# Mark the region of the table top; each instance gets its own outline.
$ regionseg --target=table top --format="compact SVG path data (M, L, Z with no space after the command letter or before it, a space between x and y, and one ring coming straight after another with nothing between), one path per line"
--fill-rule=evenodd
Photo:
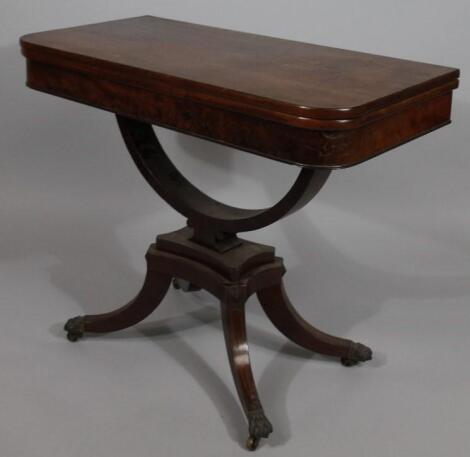
M422 102L427 94L453 90L458 84L459 70L446 67L233 31L148 16L134 18L31 34L21 37L22 53L32 62L40 62L50 69L62 68L85 75L90 79L100 79L135 88L219 108L292 127L315 130L337 130L358 128L392 113L412 102ZM58 91L59 82L35 85L31 76L30 86L117 112L136 115L85 99L83 95ZM250 151L250 146L234 145Z
M191 81L193 85L220 97L236 98L239 103L245 103L307 118L332 119L349 119L421 92L458 77L459 70L440 66L262 36L147 16L28 35L21 40L27 50L43 47L97 61L102 64L130 67L144 79L169 79Z

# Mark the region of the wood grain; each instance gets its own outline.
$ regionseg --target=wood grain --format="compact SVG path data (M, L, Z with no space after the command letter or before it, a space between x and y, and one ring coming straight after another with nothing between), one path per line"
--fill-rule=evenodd
M274 159L307 167L347 167L361 162L450 122L452 92L458 85L459 70L451 68L220 29L147 16L27 35L21 38L22 50L28 61L27 86L129 117L162 126Z
M48 62L66 67L93 66L95 71L119 71L119 81L149 89L159 82L182 88L191 97L190 90L250 105L306 118L323 119L350 119L437 86L458 77L458 70L440 66L250 34L148 16L27 35L21 39L25 56L34 59L48 54Z

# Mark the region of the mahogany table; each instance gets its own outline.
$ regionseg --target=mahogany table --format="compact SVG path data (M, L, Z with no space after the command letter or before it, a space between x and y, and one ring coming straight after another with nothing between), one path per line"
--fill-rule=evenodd
M188 291L204 288L220 299L226 346L234 380L248 423L249 437L246 446L252 450L273 431L259 399L250 363L245 326L245 301L255 292L264 310L277 329L297 344L315 352L340 358L343 364L348 366L371 359L372 351L365 345L329 335L311 326L296 312L283 287L282 278L285 272L282 259L275 256L274 248L239 238L238 233L262 228L301 208L317 194L333 169L355 165L449 123L453 90L458 86L459 70L451 68L214 28L148 16L26 35L21 38L22 51L27 60L27 85L31 88L86 104L115 113L125 143L140 172L158 194L187 219L187 226L174 232L158 236L146 254L148 270L143 287L134 300L122 307L106 314L80 316L69 320L65 326L69 340L75 341L86 332L96 333L116 331L134 325L150 314L163 299L172 281L175 287ZM151 124L158 125L300 167L299 175L286 195L271 208L251 210L232 207L212 199L193 186L172 164L157 139Z

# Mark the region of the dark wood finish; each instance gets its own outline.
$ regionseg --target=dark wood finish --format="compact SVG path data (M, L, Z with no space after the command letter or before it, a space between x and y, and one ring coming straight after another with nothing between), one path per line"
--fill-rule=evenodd
M135 300L117 311L101 315L76 317L68 321L65 326L69 340L75 341L86 332L103 332L119 330L135 324L143 319L158 306L167 291L172 277L176 287L189 291L204 288L220 299L223 326L228 356L234 380L248 423L249 436L246 444L249 449L255 450L261 439L272 433L272 426L265 414L258 395L251 367L246 334L245 303L252 294L257 293L263 308L277 328L296 343L320 353L339 357L346 366L371 359L371 350L361 344L328 335L310 326L296 313L284 291L282 281L285 270L282 260L275 256L274 248L238 238L236 233L266 226L299 209L316 195L329 176L330 170L303 170L287 195L271 208L260 210L247 210L224 205L203 194L184 178L169 160L150 126L118 115L118 121L122 135L137 166L150 185L173 207L188 218L188 226L180 230L158 236L156 243L150 247L146 257L148 266L147 276L141 292Z
M257 392L250 361L246 332L245 303L252 294L256 293L266 313L279 330L295 342L306 348L322 354L340 357L344 365L350 365L369 360L372 354L371 350L364 345L328 335L310 326L295 312L282 286L282 277L285 272L282 259L274 257L274 248L242 240L240 247L224 252L212 250L192 240L192 228L188 228L158 236L156 244L150 246L146 256L148 268L146 279L141 292L130 304L113 312L100 315L80 316L70 319L65 326L69 341L77 341L85 332L100 333L120 330L136 324L149 315L163 299L167 291L172 277L180 279L189 284L204 288L219 298L227 352L236 388L247 419L249 435L247 445L248 449L256 449L261 438L266 438L272 431L272 426L265 414Z
M165 153L158 140L151 125L117 115L121 132L128 149L138 168L147 181L159 195L176 210L188 218L188 224L195 229L195 236L201 242L212 247L218 246L222 250L228 249L238 243L234 238L235 233L255 230L265 227L295 211L299 210L318 193L328 178L330 171L318 169L314 170L302 169L297 179L289 191L277 204L270 208L258 209L243 209L230 206L219 202L206 195L190 183L176 168Z
M166 293L172 277L181 279L188 283L203 287L221 300L222 319L228 356L235 383L248 423L249 438L246 445L252 449L256 448L261 438L266 437L272 432L272 426L265 415L257 393L250 362L246 334L244 306L249 296L264 288L270 287L280 282L285 271L281 259L274 257L274 248L242 240L240 247L223 253L211 250L192 240L192 228L188 228L158 237L156 244L150 246L146 256L148 268L145 282L142 290L138 297L128 305L113 312L100 315L80 316L70 319L65 326L69 341L77 341L85 332L98 333L114 331L129 327L141 321L157 307ZM219 269L217 265L230 265L229 269ZM180 254L184 251L188 256Z
M345 339L336 337L325 333L307 323L297 312L291 303L281 282L277 284L257 292L258 298L265 312L271 321L279 331L292 341L306 349L322 354L331 356L340 357L343 364L349 366L355 364L360 361L366 361L372 359L372 351L367 347L361 344Z
M142 288L138 295L126 305L116 310L104 314L80 316L71 319L65 324L64 328L70 341L74 341L83 336L84 332L103 333L118 331L132 326L140 322L153 312L164 298L170 285L172 277L164 273L156 272L149 263L149 252L146 257L148 266L147 274Z
M316 119L344 120L354 118L371 111L405 99L458 77L457 70L445 67L261 36L148 16L26 35L21 40L25 55L32 60L43 57L50 64L94 74L100 77L109 76L113 79L150 90L166 85L183 90L189 98L216 96L222 106L230 106L230 102L253 109L267 109L277 121L284 119L275 116L291 114L303 120Z
M222 311L222 319L227 352L232 373L241 403L246 416L248 420L249 436L247 443L247 447L251 450L255 450L261 438L267 438L274 429L265 414L259 398L251 367L246 331L245 312L245 301L236 299L221 303Z
M194 228L190 227L185 228L166 234L162 234L157 237L157 245L161 250L174 253L205 264L232 281L237 281L249 270L259 265L271 262L275 259L275 251L273 247L240 239L236 249L226 250L222 250L214 249L199 242L195 245L194 232Z
M28 87L88 104L123 115L184 132L271 158L308 167L347 167L365 160L450 122L451 92L458 84L459 70L451 68L254 35L147 16L130 19L29 35L21 39L22 50L28 61Z
M106 314L74 317L65 326L68 338L74 342L86 332L99 333L119 330L134 325L149 315L163 299L172 281L175 287L187 291L206 289L220 300L225 343L234 380L248 423L248 449L254 450L273 430L259 399L251 366L246 331L245 302L255 292L271 322L288 338L306 349L338 358L347 366L369 360L373 352L364 345L327 334L307 323L296 311L286 294L282 280L285 270L282 259L275 256L274 248L239 238L237 233L263 228L301 208L317 194L329 176L330 168L351 166L449 123L453 89L457 88L459 71L455 69L219 29L146 16L132 19L28 35L21 39L22 50L27 59L27 83L29 87L116 113L121 134L136 165L149 184L167 203L187 218L186 228L159 236L147 253L147 275L141 291L128 305ZM151 123L303 167L288 193L271 208L250 210L228 206L211 198L192 185L173 165L159 143Z

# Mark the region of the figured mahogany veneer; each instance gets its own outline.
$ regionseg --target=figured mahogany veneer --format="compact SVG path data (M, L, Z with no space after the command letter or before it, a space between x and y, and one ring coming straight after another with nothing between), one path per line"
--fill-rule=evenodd
M294 343L317 353L339 358L344 365L351 366L372 359L372 350L363 344L328 334L307 323L294 308L283 285L284 265L272 247L239 238L237 234L263 228L300 209L318 193L331 173L330 168L351 166L450 122L452 91L458 84L459 70L444 67L219 29L146 16L137 18L28 35L21 39L22 50L27 59L27 83L29 87L114 112L123 138L139 171L156 192L188 221L185 228L159 236L146 253L147 274L141 291L128 304L104 314L79 316L68 320L65 326L69 340L76 341L87 333L105 333L120 330L136 324L149 315L163 300L172 282L177 289L193 291L203 288L219 299L227 353L235 384L248 425L247 449L253 450L274 431L260 400L251 366L247 341L245 303L255 293L263 309L276 328ZM233 207L212 199L194 186L177 170L159 143L152 123L302 167L290 190L272 208L248 209Z
M71 99L133 118L187 133L278 160L309 167L347 167L363 161L450 122L452 92L458 85L459 70L451 68L226 30L148 16L27 35L21 38L22 50L28 61L28 87Z

